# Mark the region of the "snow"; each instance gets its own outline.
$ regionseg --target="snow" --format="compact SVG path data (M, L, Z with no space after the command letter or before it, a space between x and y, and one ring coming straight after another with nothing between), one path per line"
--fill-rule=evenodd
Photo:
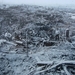
M68 13L72 19L75 19L75 13Z
M2 37L0 37L0 75L27 75L31 72L33 73L29 75L34 75L34 74L37 70L37 68L40 69L37 65L37 62L41 62L40 63L44 62L45 64L47 63L51 63L49 62L53 61L71 60L75 60L75 50L74 50L70 48L74 45L75 47L75 42L70 43L68 40L64 39L65 37L65 31L67 27L66 27L67 25L65 24L73 23L69 20L68 22L69 15L68 17L63 14L56 9L57 10L52 9L48 9L41 7L31 7L29 6L25 8L26 7L19 7L21 6L13 8L9 8L8 7L9 11L6 18L9 18L7 19L3 18L5 20L3 23L0 31L2 32L0 34ZM60 18L63 22L64 20L64 23L60 22L62 23L58 22L57 24L60 24L61 28L61 35L63 35L62 37L60 36L63 40L62 42L61 38L59 41L54 40L56 39L51 40L50 35L50 34L52 35L49 30L50 30L51 27L49 26L53 26L53 27L55 31L57 27L55 22L60 21ZM10 20L14 21L10 18L8 16L9 14L10 13L14 18L13 19L17 19L16 23L12 22L12 25L8 25L7 20L10 19ZM50 42L52 41L57 44L50 46L43 46L44 42ZM17 41L17 39L15 39L15 34L16 30L18 33L16 34L21 36L19 37L23 38ZM25 23L24 24L22 28L20 24L19 23L21 22L19 22L22 16ZM19 46L24 42L28 43L28 48L23 46ZM26 40L26 30L27 28L29 32L27 32L28 40ZM41 17L40 15L37 19L37 14L41 14ZM5 39L7 38L11 38L14 37L14 39ZM4 14L3 12L0 12L1 13L3 13L2 17L4 16ZM37 22L39 22L39 25L36 25ZM28 51L28 57L27 54L27 49ZM5 34L5 36L3 36L1 35ZM5 38L3 40L2 36L3 37ZM52 75L52 71L49 75L51 74ZM44 12L46 9L46 13ZM5 21L7 23L5 25ZM40 25L42 22L42 26ZM47 28L44 27L48 26L47 27ZM61 27L64 26L64 28ZM6 32L9 31L9 33ZM14 12L13 10L14 8ZM60 29L59 27L58 29ZM21 33L22 31L22 35ZM17 45L18 43L18 47ZM6 11L5 13L6 14ZM22 13L23 12L25 13ZM15 13L17 14L14 14Z

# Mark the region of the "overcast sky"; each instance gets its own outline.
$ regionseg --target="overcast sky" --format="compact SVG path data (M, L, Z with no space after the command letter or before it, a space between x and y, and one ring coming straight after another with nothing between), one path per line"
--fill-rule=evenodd
M75 5L75 0L0 0L0 4L1 3L14 4L26 4L39 5Z

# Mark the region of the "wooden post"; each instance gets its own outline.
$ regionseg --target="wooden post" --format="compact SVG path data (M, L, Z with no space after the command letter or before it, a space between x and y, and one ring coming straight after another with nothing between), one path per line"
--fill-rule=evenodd
M27 35L28 30L27 28L26 35L26 46L27 58L28 56L28 33Z

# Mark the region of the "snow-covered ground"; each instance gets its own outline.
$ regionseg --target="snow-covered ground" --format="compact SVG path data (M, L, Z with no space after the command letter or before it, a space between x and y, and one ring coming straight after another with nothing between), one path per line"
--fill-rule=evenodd
M72 20L68 18L74 18L75 16L75 14L69 13L69 16L66 16L66 14L64 14L64 10L66 9L60 11L56 9L54 11L54 8L48 8L48 9L43 7L39 8L41 7L21 6L15 6L7 9L7 11L1 9L0 16L2 19L1 18L0 22L2 21L1 25L0 26L0 59L0 75L32 75L36 72L38 67L36 63L39 61L43 62L44 60L45 62L52 61L71 60L75 60L75 43L71 42L72 39L65 39L65 31L68 25L69 27L70 23L72 27L72 24L74 27L75 22L72 23ZM60 28L60 40L58 41L55 40L55 30L57 30L57 25L59 30ZM11 37L4 36L5 32L6 34L8 31L11 35ZM47 75L62 75L60 74L54 74L51 72L52 73ZM49 46L44 45L44 42L49 43ZM55 28L54 29L54 33L52 33L52 31L51 27ZM27 41L28 43L28 57L27 54ZM51 45L51 40L52 42L55 45ZM18 35L16 39L15 34ZM53 38L50 36L54 35ZM75 32L72 34L75 35ZM44 74L42 75L46 75L48 74ZM28 32L25 31L29 30L28 31ZM24 44L21 43L25 42L24 43ZM71 31L71 26L70 29ZM13 36L13 40L12 38ZM73 49L72 47L73 45ZM64 73L63 75L65 75ZM7 39L8 38L10 39Z
M29 57L27 57L26 53L22 51L20 47L20 49L21 51L18 53L19 52L13 49L13 51L12 53L10 49L11 45L5 45L1 48L0 57L0 74L2 75L6 75L4 74L9 75L27 75L31 72L33 72L33 74L32 75L37 71L35 71L37 68L37 64L36 66L37 60L38 57L40 61L47 61L45 62L50 61L54 61L69 60L74 60L75 58L75 50L71 50L70 48L70 44L66 43L61 43L61 45L55 46L43 47L41 46L37 48L36 47L33 53L32 49L29 53ZM15 49L17 49L16 46ZM66 45L63 45L64 44Z
M72 19L75 19L75 13L68 13Z

